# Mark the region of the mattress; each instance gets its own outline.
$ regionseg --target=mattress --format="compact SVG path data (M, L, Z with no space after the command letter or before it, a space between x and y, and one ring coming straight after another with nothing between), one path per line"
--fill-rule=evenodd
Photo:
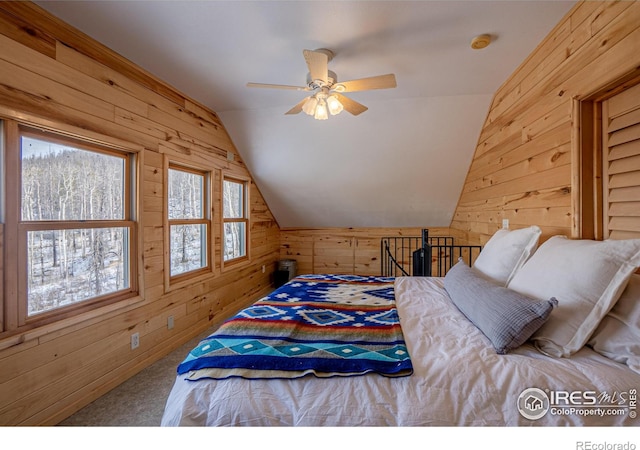
M241 378L190 381L178 376L168 398L161 424L165 426L534 426L580 425L591 426L639 425L634 406L635 393L640 384L640 374L585 347L570 358L555 358L546 356L527 343L505 355L497 354L490 342L455 306L444 289L443 278L419 277L398 277L394 285L398 314L414 370L410 377L391 378L373 374L347 378L317 378L312 375L297 379L250 380Z

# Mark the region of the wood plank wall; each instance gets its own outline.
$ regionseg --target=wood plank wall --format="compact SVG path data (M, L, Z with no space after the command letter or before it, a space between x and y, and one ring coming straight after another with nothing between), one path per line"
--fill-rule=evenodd
M60 421L209 327L211 323L272 290L272 277L280 251L279 228L253 181L250 188L250 257L248 263L222 269L219 260L221 235L219 216L214 230L217 253L214 274L183 287L166 291L164 285L164 235L163 160L165 155L213 169L218 180L222 172L248 179L250 175L217 115L29 2L0 2L0 118L21 120L103 142L118 144L140 150L141 224L140 255L142 301L124 308L116 309L15 334L0 333L0 425L51 425ZM140 348L130 350L130 334L140 332ZM168 331L167 318L174 315L174 328ZM15 255L5 255L6 261L15 261ZM0 249L4 248L0 227ZM228 151L234 156L233 161L227 159Z
M298 274L323 273L368 275L381 275L381 238L386 237L421 237L422 228L399 227L377 227L373 228L281 228L281 259L295 259ZM451 236L463 246L466 241L466 234L458 231L440 227L424 227L429 229L429 236Z
M471 240L483 243L502 225L502 219L509 219L511 228L519 228L535 224L543 229L542 241L555 234L580 237L579 199L578 136L575 131L579 118L574 107L575 103L628 78L640 69L640 1L585 1L577 4L540 44L536 49L496 92L481 133L469 172L451 224L452 228L468 233Z

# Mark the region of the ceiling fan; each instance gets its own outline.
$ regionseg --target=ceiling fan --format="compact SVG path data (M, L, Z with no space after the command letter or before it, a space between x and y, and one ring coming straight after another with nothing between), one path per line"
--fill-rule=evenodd
M369 108L343 95L343 93L369 90L394 88L397 86L394 74L389 74L339 82L336 73L328 69L328 62L333 59L334 53L330 50L321 48L314 50L303 50L303 55L309 69L306 86L298 86L257 83L247 83L248 87L285 89L314 92L314 94L304 99L284 114L297 114L302 111L319 120L326 120L329 114L334 115L339 114L343 109L354 115L359 115Z

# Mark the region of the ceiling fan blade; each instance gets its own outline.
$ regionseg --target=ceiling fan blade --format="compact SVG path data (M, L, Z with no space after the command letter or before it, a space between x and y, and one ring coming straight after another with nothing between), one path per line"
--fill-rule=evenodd
M287 115L291 115L300 113L305 102L307 101L308 97L301 101L291 109L284 114Z
M365 106L349 98L338 93L334 93L331 95L335 95L343 106L345 110L355 116L360 114L369 109Z
M277 84L253 83L252 83L247 83L247 87L267 88L282 89L294 90L303 91L309 91L310 87L302 86L283 85Z
M312 81L317 80L322 80L325 84L328 83L328 57L326 53L304 49L303 52L304 57L307 64Z
M388 75L383 75L340 82L334 86L335 91L340 92L352 92L369 90L394 88L397 87L396 79L394 74L386 74Z

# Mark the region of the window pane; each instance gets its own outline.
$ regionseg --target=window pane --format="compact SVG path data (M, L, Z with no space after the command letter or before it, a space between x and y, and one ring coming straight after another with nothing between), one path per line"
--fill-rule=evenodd
M246 252L245 246L246 226L244 222L224 223L225 246L224 251L224 261L240 257L245 256Z
M75 148L29 137L23 136L21 140L22 210L22 221L69 220L124 220L123 198L124 190L125 158Z
M243 199L243 192L244 184L231 181L225 180L223 185L224 189L224 197L223 214L224 218L244 218Z
M203 268L207 266L207 248L206 244L207 226L203 224L189 224L187 225L174 225L170 226L170 246L171 264L170 274L172 276Z
M129 229L122 227L106 228L73 229L38 231L27 232L28 260L28 312L29 316L76 303L95 297L113 293L130 287L128 260L130 255L129 244Z
M179 170L169 169L168 178L169 187L168 208L168 213L169 219L198 219L203 218L204 177L205 176Z

